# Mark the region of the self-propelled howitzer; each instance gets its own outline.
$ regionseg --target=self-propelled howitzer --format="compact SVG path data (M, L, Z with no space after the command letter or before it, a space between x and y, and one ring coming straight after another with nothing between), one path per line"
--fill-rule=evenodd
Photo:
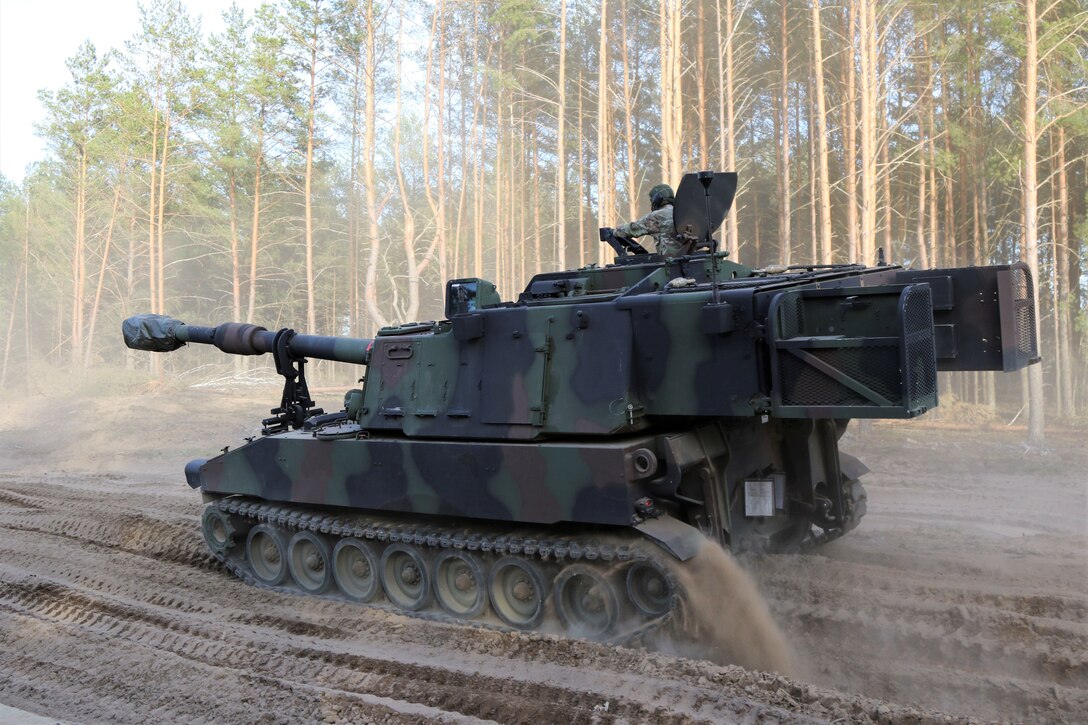
M864 464L837 449L849 418L910 418L936 407L938 370L1017 370L1038 360L1031 275L1023 264L915 271L892 265L819 265L754 269L728 261L710 236L729 204L708 202L719 178L687 176L677 196L676 230L691 240L691 255L665 259L625 239L612 265L536 275L515 301L504 301L484 279L453 279L446 284L445 320L382 328L373 340L304 335L233 323L206 329L147 314L125 321L125 343L138 350L167 351L197 341L234 354L271 354L286 383L281 404L264 423L264 435L222 455L188 464L185 477L205 495L204 536L211 551L236 573L259 584L357 600L530 629L553 618L575 634L622 639L665 622L683 599L675 576L706 537L735 550L791 551L834 538L855 527L865 511ZM315 408L304 383L306 357L367 365L362 387L348 392L343 410L328 414Z

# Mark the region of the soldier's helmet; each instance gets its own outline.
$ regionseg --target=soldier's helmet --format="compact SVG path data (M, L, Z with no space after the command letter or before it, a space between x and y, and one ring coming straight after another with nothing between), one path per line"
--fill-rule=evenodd
M675 200L674 194L672 189L669 185L661 183L656 185L650 190L649 195L651 202L651 210L657 210L667 205L672 205Z

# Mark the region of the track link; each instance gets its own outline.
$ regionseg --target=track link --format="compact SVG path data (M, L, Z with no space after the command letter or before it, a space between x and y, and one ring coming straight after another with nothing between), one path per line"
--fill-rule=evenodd
M373 516L333 514L243 497L227 497L207 504L206 511L215 510L229 517L233 528L228 545L217 547L205 536L212 554L235 576L256 587L330 599L349 599L335 584L318 594L307 591L289 571L282 584L268 585L257 576L247 554L246 533L257 525L273 527L287 540L304 531L323 536L330 551L345 538L369 543L382 553L394 545L419 553L428 570L427 586L434 589L434 560L443 552L469 552L485 565L484 580L495 565L513 558L531 565L544 576L543 613L534 622L512 626L498 617L493 593L479 612L463 617L444 609L432 592L427 605L414 610L399 605L384 592L384 580L375 599L360 604L426 620L460 624L502 631L538 631L574 636L625 646L645 646L653 635L683 624L682 597L675 574L681 564L635 531L608 535L610 542L588 534L555 535L521 528L516 532L476 530L466 526L416 525L408 521ZM599 631L571 625L571 609L578 610L587 592L594 591L589 582L596 586L611 586L615 595L615 622ZM633 601L627 581L631 568L641 564L649 564L665 583L660 597L655 600L658 611L648 614L643 596L640 606ZM567 606L558 603L557 586L572 579L572 575L584 577L582 587L562 597Z

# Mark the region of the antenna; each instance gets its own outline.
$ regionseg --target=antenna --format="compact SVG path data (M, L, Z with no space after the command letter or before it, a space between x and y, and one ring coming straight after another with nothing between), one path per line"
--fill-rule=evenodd
M674 205L674 225L677 231L682 230L698 244L707 248L709 253L706 258L710 266L707 273L711 287L711 299L702 309L702 329L709 334L726 334L735 329L736 321L733 308L728 302L722 302L718 282L720 261L719 242L712 236L724 219L733 201L737 185L737 174L733 172L716 172L707 170L685 174L679 184Z
M706 221L705 243L710 251L712 304L718 305L719 301L719 294L717 280L717 270L718 266L717 253L717 241L713 236L713 228L717 226L714 222L711 206L711 186L714 180L714 171L705 170L698 172L697 177L704 190Z

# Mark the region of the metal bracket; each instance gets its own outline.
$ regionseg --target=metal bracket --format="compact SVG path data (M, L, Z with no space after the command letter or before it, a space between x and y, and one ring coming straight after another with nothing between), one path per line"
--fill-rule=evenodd
M289 428L296 430L302 427L306 419L314 415L323 414L323 409L315 408L309 393L305 377L305 365L307 361L304 357L297 357L291 353L289 342L296 334L294 330L284 328L277 332L274 339L272 352L277 373L284 377L284 385L280 406L271 410L272 417L263 420L262 435L270 435L285 431Z

